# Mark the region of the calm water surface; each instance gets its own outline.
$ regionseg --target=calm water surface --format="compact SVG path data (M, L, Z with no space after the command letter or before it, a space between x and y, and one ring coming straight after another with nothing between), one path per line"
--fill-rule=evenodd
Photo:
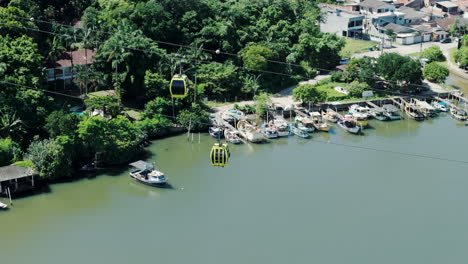
M314 134L312 139L291 138L275 140L268 144L233 146L231 163L224 169L211 167L208 158L210 148L214 141L206 135L201 135L201 143L189 143L184 135L154 142L149 148L156 162L169 178L175 189L165 190L148 187L134 182L128 178L129 169L117 175L101 175L95 179L78 181L74 183L52 185L52 193L17 200L12 211L0 213L0 263L72 264L93 263L187 263L220 264L258 263L389 264L401 263L416 264L465 263L468 258L468 164L355 148L339 144L441 157L448 159L468 160L468 127L461 126L449 117L441 117L420 123L408 120L386 123L371 121L373 129L366 130L366 136L355 136L344 133L338 128L331 134Z

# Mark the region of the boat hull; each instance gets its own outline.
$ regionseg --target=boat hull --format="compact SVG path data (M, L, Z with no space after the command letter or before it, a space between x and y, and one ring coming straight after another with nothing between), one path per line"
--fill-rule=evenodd
M162 188L166 188L168 187L168 183L167 182L159 183L152 183L144 181L138 178L131 175L130 175L132 179L133 179L138 182L149 186Z

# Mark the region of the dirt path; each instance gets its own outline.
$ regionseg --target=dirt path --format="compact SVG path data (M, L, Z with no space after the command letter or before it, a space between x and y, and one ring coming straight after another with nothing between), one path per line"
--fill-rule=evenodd
M312 79L307 81L301 82L297 85L296 85L289 87L270 97L272 102L276 104L290 105L295 103L295 102L292 97L292 92L298 85L307 84L314 84L321 80L326 78L330 76L328 75L319 75ZM224 105L218 106L211 109L213 109L215 113L220 112L226 111L230 109L233 109L235 103L236 104L242 106L250 104L254 104L254 100L251 100L247 101L240 101L240 102Z

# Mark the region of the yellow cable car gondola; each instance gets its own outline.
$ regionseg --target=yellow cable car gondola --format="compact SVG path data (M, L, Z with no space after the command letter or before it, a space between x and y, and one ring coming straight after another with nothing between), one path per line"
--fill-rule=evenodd
M211 162L213 166L225 167L227 165L230 155L229 147L228 147L227 143L219 144L221 143L215 143L212 148L211 150L210 157Z
M173 77L170 84L170 91L172 98L184 98L187 96L188 92L188 79L187 75L183 74L177 74L173 76Z

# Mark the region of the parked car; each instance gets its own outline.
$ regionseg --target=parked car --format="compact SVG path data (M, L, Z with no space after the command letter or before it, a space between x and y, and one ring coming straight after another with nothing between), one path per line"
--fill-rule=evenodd
M348 63L350 59L351 58L344 58L340 59L340 65L343 65L348 64Z
M445 39L441 39L440 42L443 43L451 43L452 42L451 38L443 38Z

